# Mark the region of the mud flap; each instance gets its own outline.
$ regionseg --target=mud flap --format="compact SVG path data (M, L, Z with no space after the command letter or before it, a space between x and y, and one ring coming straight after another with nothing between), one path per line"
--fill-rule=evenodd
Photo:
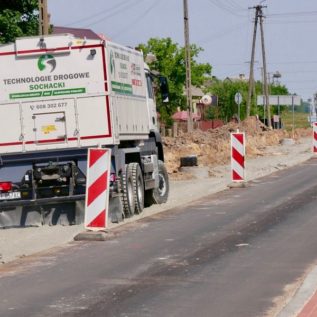
M123 221L124 217L123 216L123 209L122 202L119 195L115 197L112 197L109 201L109 220L113 223L118 223L122 221Z
M43 215L39 207L14 207L13 208L9 208L0 211L0 228L6 228L27 227L36 227L44 225Z
M75 224L75 220L76 206L73 202L68 204L59 204L48 206L42 207L43 224L46 225L52 226L59 225L65 226L69 225L73 225Z
M59 225L65 226L79 224L83 223L84 215L84 211L83 202L74 202L70 203L65 203L55 204L43 206L36 206L18 207L7 209L0 211L0 228L32 227L36 227L44 225L52 226Z

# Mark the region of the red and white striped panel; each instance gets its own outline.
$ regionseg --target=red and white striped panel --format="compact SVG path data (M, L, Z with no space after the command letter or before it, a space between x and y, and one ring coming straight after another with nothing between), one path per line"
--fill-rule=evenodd
M109 187L111 167L111 149L88 149L87 175L86 190L85 213L85 220L84 224L86 229L95 230L105 229L107 227L109 196Z
M238 132L234 133L231 133L231 167L232 181L236 181L237 182L246 180L245 179L245 134L243 133Z
M317 122L314 122L313 125L313 153L317 153Z

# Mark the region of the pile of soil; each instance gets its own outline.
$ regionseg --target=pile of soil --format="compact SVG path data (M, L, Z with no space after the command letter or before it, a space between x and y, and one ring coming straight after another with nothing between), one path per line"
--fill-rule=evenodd
M210 168L214 166L228 164L230 161L230 133L238 131L246 133L246 159L264 155L266 146L279 145L282 139L291 137L287 131L283 130L270 130L258 120L254 117L250 117L239 124L232 122L219 128L206 131L196 130L190 133L183 133L176 137L164 137L163 141L165 153L165 161L168 172L172 179L185 179L189 177L187 173L180 173L180 158L186 156L197 155L199 166L205 166ZM295 130L295 140L301 137L310 135L312 130L306 129Z

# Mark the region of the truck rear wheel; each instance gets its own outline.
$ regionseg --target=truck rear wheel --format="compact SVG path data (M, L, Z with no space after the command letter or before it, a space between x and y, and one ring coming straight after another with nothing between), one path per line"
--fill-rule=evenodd
M144 184L142 172L139 164L137 163L130 163L128 168L131 168L133 183L134 198L135 208L135 213L139 214L143 211L144 207Z
M129 217L133 216L135 211L135 202L134 193L133 178L131 164L127 164L129 165L126 165L126 171L122 173L121 177L122 195L122 201L124 216L128 218Z
M158 160L158 164L159 184L158 188L153 189L145 191L145 206L149 206L153 204L161 204L167 202L168 197L169 193L169 180L167 171L163 161Z

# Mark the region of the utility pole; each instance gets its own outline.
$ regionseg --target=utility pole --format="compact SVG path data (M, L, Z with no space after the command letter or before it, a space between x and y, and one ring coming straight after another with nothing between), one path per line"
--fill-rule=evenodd
M47 35L49 30L49 22L48 11L47 0L40 0L38 1L39 11L39 35Z
M268 92L270 96L271 94L271 85L272 81L271 83L271 77L272 73L270 72L268 72L267 75L268 88Z
M254 83L254 66L255 52L256 36L257 32L258 16L258 6L256 7L252 7L256 9L255 13L254 26L253 39L252 43L251 60L250 64L249 83L248 91L247 108L247 112L246 116L248 117L250 116L251 102L252 94Z
M251 115L250 114L251 104L252 93L254 82L254 62L255 48L257 28L258 20L260 20L261 42L262 49L263 69L263 86L264 104L264 115L267 111L267 115L268 127L270 128L272 127L271 122L271 115L269 101L269 96L267 76L266 56L265 49L264 37L263 22L264 17L262 9L267 7L266 6L258 5L248 9L255 9L255 14L254 27L252 47L250 67L249 85L248 89L247 110L247 116Z
M262 8L265 6L258 6L260 7L259 14L260 22L261 38L262 50L263 68L264 86L265 104L265 108L267 112L268 127L271 128L272 128L271 120L271 116L269 100L268 84L267 79L267 70L266 63L265 44L264 39L263 20L264 18Z
M183 0L184 18L184 26L185 48L185 54L186 76L186 88L187 106L189 117L188 115L187 128L188 132L191 132L193 130L192 105L191 79L191 53L189 37L189 25L188 4L188 0Z
M266 100L264 85L264 74L263 65L261 68L261 74L262 88L263 102L264 112L263 110L264 116L264 124L266 120L266 105L265 98Z

